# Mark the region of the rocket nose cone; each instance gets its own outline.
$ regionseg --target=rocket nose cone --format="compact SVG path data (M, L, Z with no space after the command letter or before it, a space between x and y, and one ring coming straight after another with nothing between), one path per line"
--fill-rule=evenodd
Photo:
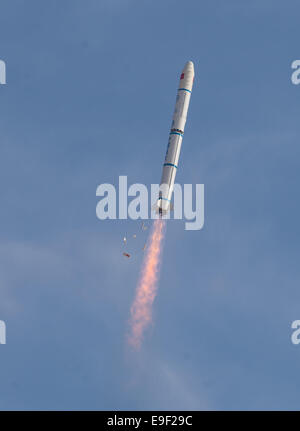
M192 61L189 61L185 64L184 71L189 71L187 70L192 71L194 72L194 65Z
M187 89L188 91L192 91L192 89L194 78L194 66L192 61L188 61L185 65L185 66L180 76L179 87L179 88L183 89Z

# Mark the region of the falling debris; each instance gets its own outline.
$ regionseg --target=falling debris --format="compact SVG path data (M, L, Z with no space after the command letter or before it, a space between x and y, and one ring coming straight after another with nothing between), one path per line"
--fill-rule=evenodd
M134 233L133 238L136 238L136 234L135 235Z
M128 258L130 258L130 254L124 252L123 255Z
M146 227L143 221L142 226L142 230L144 231L147 229L147 225Z
M143 249L144 252L146 248L146 244L145 242Z
M127 238L125 236L123 239L124 244L126 244Z

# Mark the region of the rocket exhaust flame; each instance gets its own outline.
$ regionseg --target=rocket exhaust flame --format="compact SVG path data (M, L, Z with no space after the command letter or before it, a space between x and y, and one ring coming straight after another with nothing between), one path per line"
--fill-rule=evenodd
M134 301L130 311L131 315L130 322L130 332L128 338L128 343L136 350L140 349L144 333L144 332L152 321L152 305L157 294L159 273L165 226L166 221L160 218L154 221L154 222L150 236L146 254L143 261L141 275L137 287Z

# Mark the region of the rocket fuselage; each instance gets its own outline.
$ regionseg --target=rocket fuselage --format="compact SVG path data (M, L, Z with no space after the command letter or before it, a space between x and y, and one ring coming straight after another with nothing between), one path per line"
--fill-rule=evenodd
M179 84L175 108L172 121L167 150L163 167L159 196L157 203L158 210L160 214L164 214L169 210L176 174L184 131L193 84L194 78L194 64L190 61L186 63L186 64L181 74Z

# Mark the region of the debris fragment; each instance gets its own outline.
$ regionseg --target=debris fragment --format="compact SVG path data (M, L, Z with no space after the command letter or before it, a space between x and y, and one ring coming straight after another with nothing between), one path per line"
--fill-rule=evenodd
M146 244L145 242L143 249L144 252L146 248Z
M136 238L136 234L135 235L134 233L133 238Z
M123 239L124 244L126 244L127 238L125 236Z
M128 258L130 258L130 254L124 252L123 255Z

